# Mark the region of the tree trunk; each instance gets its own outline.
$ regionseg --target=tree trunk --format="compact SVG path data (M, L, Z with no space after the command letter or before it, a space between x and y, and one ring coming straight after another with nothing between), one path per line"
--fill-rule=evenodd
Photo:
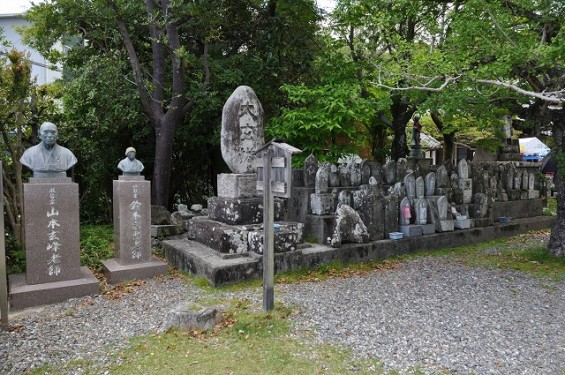
M169 207L169 188L171 177L171 165L173 149L173 139L176 127L173 123L166 123L163 118L160 125L155 128L156 139L155 142L155 159L152 182L152 196L151 200L153 205L161 205L159 206Z
M455 147L455 133L450 133L448 134L442 134L444 142L443 160L446 161L452 161L454 157Z
M553 122L554 120L553 133L553 137L557 151L559 150L558 166L556 175L554 181L557 194L557 215L548 244L548 251L557 256L565 256L565 198L565 179L562 172L565 168L565 165L562 164L563 156L565 152L565 110L558 111L554 111Z
M391 106L392 122L391 126L394 133L394 137L392 145L391 156L392 160L397 160L400 158L405 158L409 152L406 135L406 125L410 120L416 109L416 103L412 103L412 105L401 95L394 95L392 98L393 103Z

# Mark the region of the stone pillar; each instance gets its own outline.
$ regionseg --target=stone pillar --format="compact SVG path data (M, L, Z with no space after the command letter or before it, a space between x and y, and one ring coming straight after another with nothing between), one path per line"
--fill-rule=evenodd
M26 259L26 275L11 275L11 306L16 309L64 301L64 300L98 293L98 281L87 267L80 267L79 207L78 184L74 183L67 177L60 178L31 178L29 183L24 184L24 211Z
M145 180L143 176L135 176L123 175L113 182L114 237L115 253L115 258L102 261L104 272L110 284L116 284L123 281L148 278L167 272L167 264L151 255L151 219L150 182Z

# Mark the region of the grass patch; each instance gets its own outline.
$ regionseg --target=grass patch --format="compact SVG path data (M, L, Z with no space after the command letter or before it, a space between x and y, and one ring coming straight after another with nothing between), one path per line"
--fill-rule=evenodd
M543 208L543 214L546 216L556 216L557 214L557 201L555 198L547 197L547 202L546 207Z
M113 225L81 225L80 230L80 244L81 252L80 257L82 266L86 266L93 270L101 271L102 267L101 260L113 258L114 254L114 240Z
M186 332L178 330L171 330L163 334L143 336L133 339L131 348L119 353L120 364L115 365L108 369L111 374L134 374L143 373L176 374L180 372L198 374L340 374L356 372L361 374L382 372L375 361L355 361L349 352L325 345L313 345L303 340L298 340L290 336L290 325L287 317L293 313L290 309L279 305L269 313L255 310L247 300L232 301L220 327L208 332Z
M422 256L449 256L456 260L473 267L477 266L492 267L517 270L525 272L533 276L561 280L565 279L565 257L558 257L549 253L546 246L549 231L535 231L509 238L502 238L491 241L467 245L455 248L447 248L430 251L424 251L398 257L391 260L402 260Z

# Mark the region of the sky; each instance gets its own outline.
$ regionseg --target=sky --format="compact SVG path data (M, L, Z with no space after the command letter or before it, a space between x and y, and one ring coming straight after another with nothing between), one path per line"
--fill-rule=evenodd
M0 0L0 14L20 13L24 11L30 7L31 0ZM336 0L316 0L318 5L322 8L327 10L331 10L334 5ZM38 2L41 0L33 0L33 2Z

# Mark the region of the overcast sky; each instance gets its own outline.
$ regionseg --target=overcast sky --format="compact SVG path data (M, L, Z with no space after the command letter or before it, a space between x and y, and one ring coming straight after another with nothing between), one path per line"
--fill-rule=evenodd
M41 1L39 0L0 0L0 14L20 13L26 10L30 7L30 3L34 2L36 3ZM333 8L333 4L335 3L335 0L316 0L319 6L328 10Z

